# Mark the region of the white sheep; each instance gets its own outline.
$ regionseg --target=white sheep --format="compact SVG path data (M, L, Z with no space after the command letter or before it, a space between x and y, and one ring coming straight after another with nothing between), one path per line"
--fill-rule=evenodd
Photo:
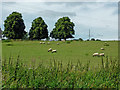
M45 44L45 42L42 42L42 44Z
M46 43L49 45L50 45L50 42Z
M95 56L99 56L99 53L93 53L93 58Z
M52 48L50 48L49 47L48 52L52 51Z
M59 45L59 43L56 44Z
M100 53L99 56L105 56L105 54L104 53Z
M39 43L42 44L42 42Z
M101 48L101 50L104 50L104 48Z
M52 50L52 53L57 52L57 50Z

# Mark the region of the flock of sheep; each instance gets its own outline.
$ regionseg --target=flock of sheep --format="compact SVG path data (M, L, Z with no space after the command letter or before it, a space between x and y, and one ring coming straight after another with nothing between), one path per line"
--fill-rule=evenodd
M105 54L103 53L98 54L100 53L95 53L94 52L93 57L96 56L105 56Z
M96 56L105 56L105 53L93 53L93 57ZM110 45L106 42L105 41L104 46L108 46ZM103 48L101 48L101 50L106 50Z
M105 53L93 53L93 57L98 56L105 56ZM58 51L55 49L50 48L49 47L48 52L56 53ZM104 46L110 45L106 42L105 41ZM40 42L40 44L45 44L45 42ZM50 42L47 42L48 45L50 45ZM101 50L106 50L103 48L101 48ZM59 43L56 44L59 45Z
M40 44L45 44L45 42L40 42ZM48 45L50 45L50 42L47 42ZM59 43L56 44L59 45Z
M51 47L50 49L49 47L48 52L52 52L53 53L57 52L56 48L54 51Z
M45 44L45 42L40 42L40 44ZM49 45L49 42L48 43Z
M56 53L58 51L56 49L52 50L54 49L50 48L49 47L48 52ZM45 44L45 42L40 42L40 44ZM48 45L50 45L50 42L47 42ZM59 43L56 44L59 45Z

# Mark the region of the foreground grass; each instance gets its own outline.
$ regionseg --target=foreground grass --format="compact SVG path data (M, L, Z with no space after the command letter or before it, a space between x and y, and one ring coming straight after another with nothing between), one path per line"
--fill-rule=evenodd
M63 68L63 62L60 62L55 60L51 61L49 65L45 67L42 63L39 63L39 66L35 67L35 64L34 59L32 62L34 63L30 66L32 67L29 67L22 63L20 57L19 59L19 55L17 59L18 60L14 60L10 57L8 61L10 62L5 62L8 60L4 60L2 67L3 81L2 87L5 88L118 88L116 89L120 88L119 83L120 85L120 72L118 66L118 60L111 60L111 59L107 57L106 60L101 59L101 63L103 63L95 68L90 68L89 65L90 65L90 61L87 61L87 64L82 64L81 61L78 61L76 65L74 66L72 62L68 62L66 67ZM92 70L94 69L94 71ZM14 62L15 61L17 62Z

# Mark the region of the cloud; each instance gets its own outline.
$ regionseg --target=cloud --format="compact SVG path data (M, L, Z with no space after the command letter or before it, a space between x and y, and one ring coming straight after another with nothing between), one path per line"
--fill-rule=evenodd
M2 4L6 3L4 4L10 4L8 5L12 4L10 5L15 4L16 4L16 2L2 2Z
M116 29L117 25L117 19L118 21L117 14L118 16L117 12L114 16L113 13L113 12L117 10L117 7L113 8L110 8L104 7L104 3L101 3L96 5L94 4L95 5L89 4L90 5L85 5L85 8L79 8L82 10L79 10L83 13L76 13L76 17L72 20L74 20L74 22L85 25L91 27L89 26L93 27L97 27L101 28L102 27L106 28L106 25L107 27L109 24L109 27L108 27L107 28ZM86 11L85 9L86 7Z
M76 16L76 13L74 12L62 12L49 10L43 10L45 11L41 11L39 12L41 16L52 17L65 16Z

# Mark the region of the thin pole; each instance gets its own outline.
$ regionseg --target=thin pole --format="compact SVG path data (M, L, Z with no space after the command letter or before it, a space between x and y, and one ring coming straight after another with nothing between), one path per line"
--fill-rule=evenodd
M89 30L89 41L90 39L90 28Z

